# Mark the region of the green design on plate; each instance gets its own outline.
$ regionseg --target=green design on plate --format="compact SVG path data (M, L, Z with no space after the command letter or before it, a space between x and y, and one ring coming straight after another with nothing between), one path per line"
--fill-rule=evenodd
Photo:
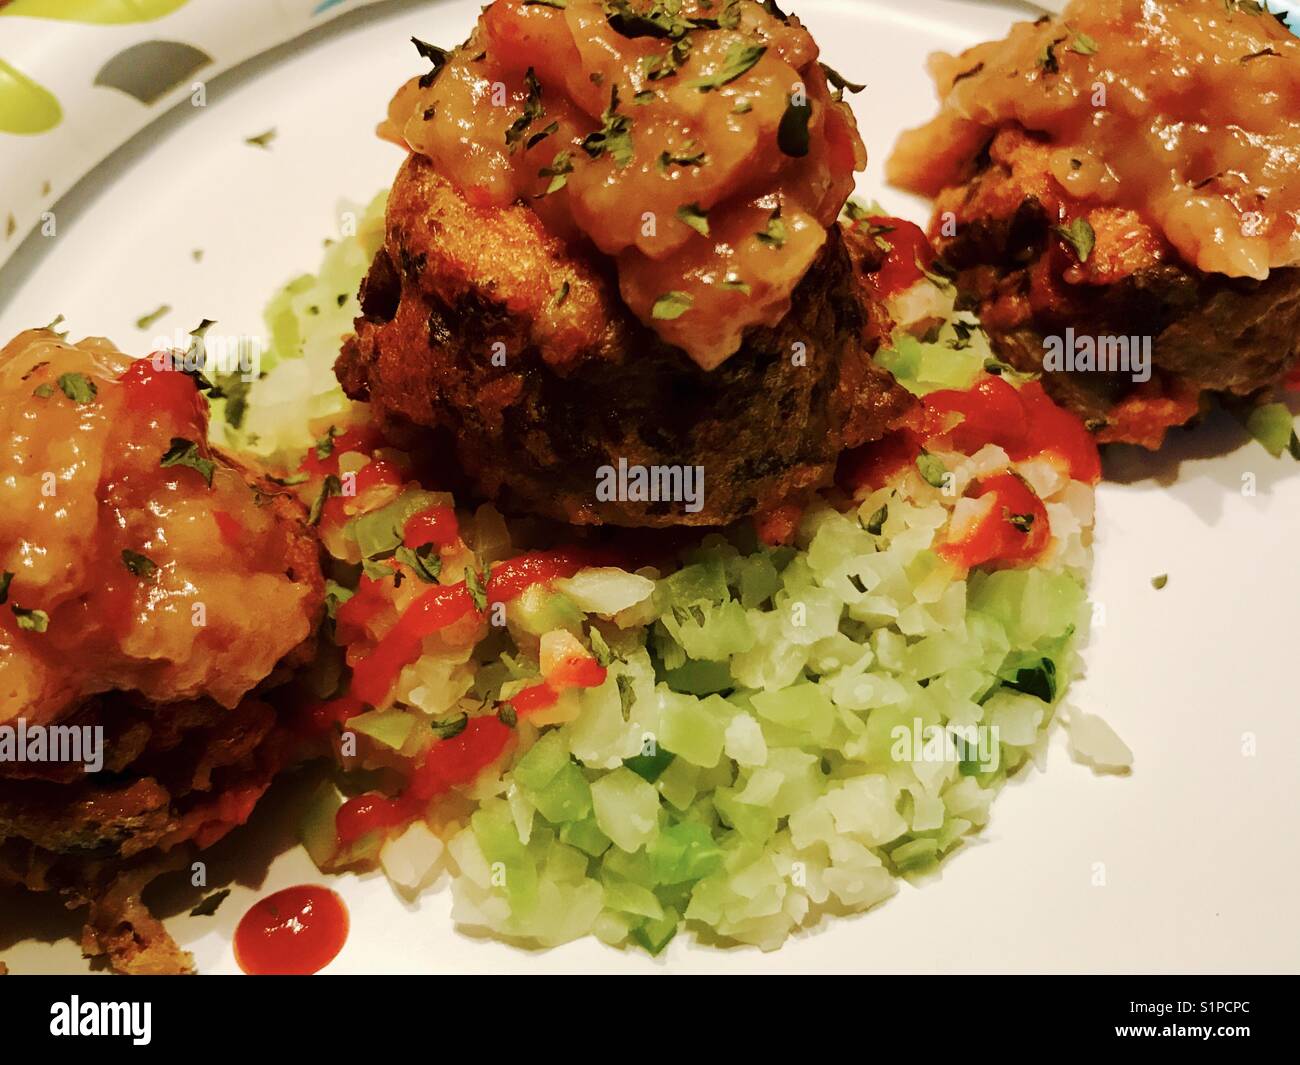
M123 24L150 21L168 15L186 4L190 0L12 0L8 5L0 5L0 16L15 16L51 19L98 24Z
M57 126L62 118L62 110L58 101L50 92L0 59L0 132L23 134L36 134L45 132Z

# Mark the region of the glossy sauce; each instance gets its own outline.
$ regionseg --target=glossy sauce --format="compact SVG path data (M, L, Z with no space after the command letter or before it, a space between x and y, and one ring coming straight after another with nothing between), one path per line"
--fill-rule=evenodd
M850 110L829 89L815 43L795 18L787 25L754 0L682 0L680 16L708 22L678 35L660 29L619 31L601 0L568 0L565 6L498 0L486 9L469 43L454 52L436 80L406 84L391 103L386 134L424 155L477 207L529 204L549 231L572 242L587 240L616 261L623 300L643 322L709 369L736 352L746 326L778 323L788 310L790 295L816 256L867 158ZM807 155L784 154L778 136L794 92L803 94L811 107ZM656 316L655 305L668 293L681 293L690 306L677 317ZM687 207L707 214L707 236L681 218ZM602 147L583 140L607 127L619 136ZM775 217L781 222L780 244L761 238ZM649 3L635 3L638 14L652 10Z
M342 899L330 889L315 885L303 885L282 890L255 903L240 921L234 939L235 959L243 972L249 975L311 975L323 968L338 955L346 941L349 929L349 917Z
M0 722L20 714L39 724L90 693L115 689L133 691L161 703L205 696L232 707L309 634L319 608L321 589L315 549L301 525L288 519L206 443L206 404L193 379L162 358L133 361L101 339L69 344L50 332L36 329L20 335L0 351L0 569L13 574L6 603L0 606ZM49 620L44 632L20 626L13 607L41 611ZM189 462L162 463L177 440L193 446Z
M1050 178L1069 198L1102 208L1132 210L1161 233L1186 261L1204 271L1265 279L1271 269L1300 264L1300 42L1272 16L1220 0L1074 0L1061 18L1017 24L1005 40L979 45L958 56L936 55L931 65L944 105L932 123L903 135L887 169L890 181L930 196L964 182L994 130L1017 125L1051 138Z

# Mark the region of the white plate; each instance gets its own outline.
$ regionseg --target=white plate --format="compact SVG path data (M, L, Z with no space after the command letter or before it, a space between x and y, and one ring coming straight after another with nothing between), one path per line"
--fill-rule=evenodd
M828 920L773 954L699 947L684 935L658 961L586 940L547 952L529 952L455 931L445 882L411 906L396 897L381 876L328 878L351 908L353 935L328 972L359 972L1272 971L1300 967L1300 923L1293 895L1300 876L1296 605L1300 600L1300 479L1290 459L1275 461L1231 426L1219 422L1175 441L1159 458L1111 453L1107 468L1127 481L1101 486L1095 599L1106 611L1086 655L1091 678L1073 691L1072 702L1107 719L1135 751L1138 764L1129 778L1099 778L1070 761L1057 734L1045 773L1030 772L1002 793L987 831L928 883L859 918ZM0 275L0 336L65 315L74 333L105 333L127 350L145 351L151 336L213 317L232 333L258 333L262 303L289 275L316 267L322 239L336 230L340 199L363 202L393 177L400 156L371 135L397 82L424 67L407 40L412 34L448 45L464 38L479 10L475 1L373 7L212 82L205 110L182 107L145 131L57 206L57 238L31 237ZM862 193L923 221L925 205L881 186L882 164L898 131L929 116L935 103L923 66L927 53L1001 35L1024 8L933 0L799 0L795 7L822 44L826 61L869 88L854 100L873 161ZM205 972L235 972L230 942L234 923L256 897L293 883L322 881L300 848L282 849L292 830L292 783L250 825L209 855L214 887L239 877L215 918L173 918L168 925ZM15 941L36 927L46 939L77 927L48 900L18 901L0 896L0 954L15 972L86 970L74 942ZM165 302L174 309L145 335L132 323ZM273 126L279 131L268 152L245 145L244 138ZM1242 495L1242 477L1257 478L1256 495ZM1168 573L1163 592L1149 581Z

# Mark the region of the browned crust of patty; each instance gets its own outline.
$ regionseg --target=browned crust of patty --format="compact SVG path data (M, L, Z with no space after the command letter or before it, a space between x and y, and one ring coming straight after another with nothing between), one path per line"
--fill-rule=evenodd
M712 372L701 369L630 315L596 256L550 237L528 208L476 209L420 156L411 156L396 181L389 203L386 242L362 288L363 313L335 368L346 393L369 402L379 422L400 439L412 440L411 429L440 430L479 492L506 508L573 523L653 526L726 524L829 484L839 452L881 436L911 407L911 398L872 362L867 317L838 226L795 294L791 311L777 328L751 330L741 350ZM706 482L704 510L691 515L679 505L596 500L597 471L620 461L643 466L704 466ZM505 366L493 364L493 353L505 353Z
M1118 425L1117 408L1140 392L1129 375L1094 372L1044 374L1044 385L1054 398L1078 414L1105 439L1157 445L1165 428L1195 414L1197 393L1223 393L1244 398L1278 383L1300 359L1300 268L1273 270L1266 281L1206 274L1185 263L1158 233L1134 214L1081 203L1068 196L1046 170L1051 144L1043 137L1010 127L997 132L967 183L943 190L937 199L931 235L942 258L957 271L957 288L978 313L999 355L1023 370L1042 371L1045 339L1073 326L1078 335L1150 337L1159 393L1189 399L1176 405L1175 420L1155 429ZM1081 265L1052 228L1079 216L1091 219L1097 242L1087 264ZM956 233L944 222L955 217Z

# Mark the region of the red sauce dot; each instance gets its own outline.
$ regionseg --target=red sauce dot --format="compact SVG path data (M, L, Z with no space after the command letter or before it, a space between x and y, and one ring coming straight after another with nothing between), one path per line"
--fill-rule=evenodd
M249 975L309 975L317 972L335 958L346 941L349 925L348 913L341 898L330 889L315 885L302 885L279 891L255 903L239 922L234 941L235 958L242 971Z

